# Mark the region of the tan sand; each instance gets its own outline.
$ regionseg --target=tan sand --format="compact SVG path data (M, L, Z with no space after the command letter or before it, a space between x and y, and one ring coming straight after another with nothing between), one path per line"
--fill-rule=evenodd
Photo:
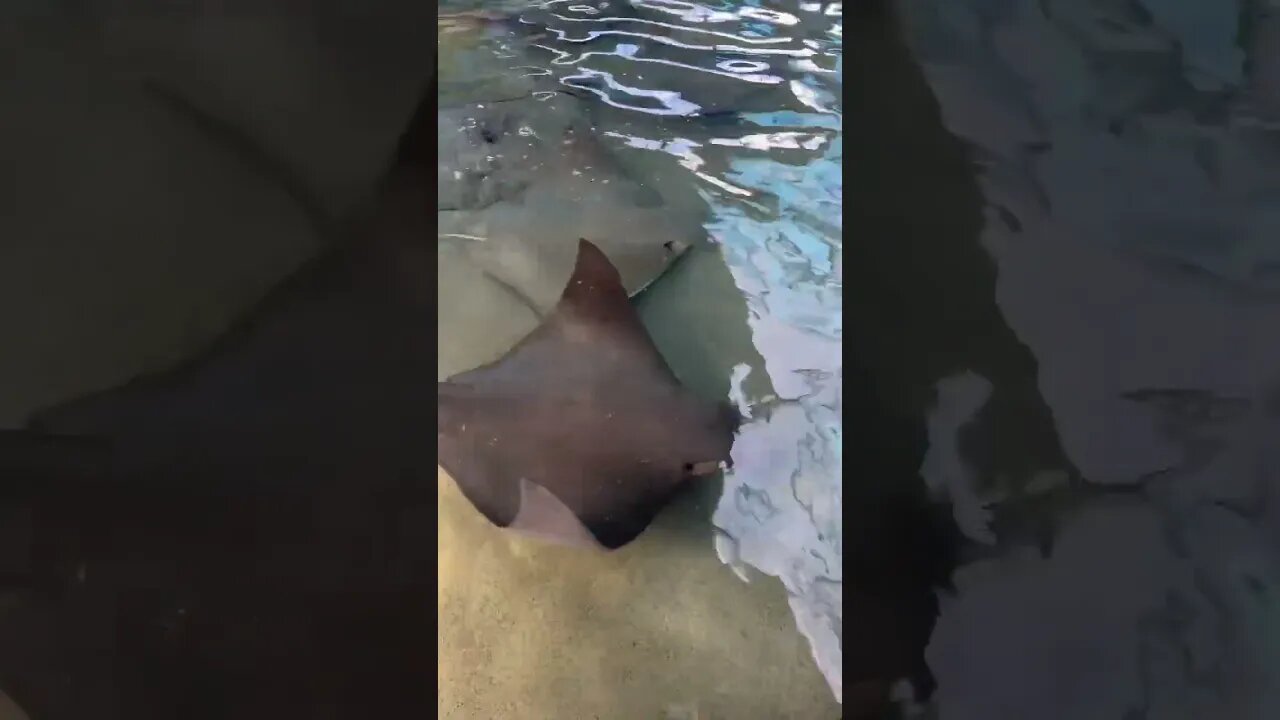
M486 718L643 720L837 718L840 711L796 628L780 584L768 577L746 585L718 560L694 499L669 509L635 543L610 554L544 545L492 527L465 499L445 472L439 471L438 711L443 718L471 719Z

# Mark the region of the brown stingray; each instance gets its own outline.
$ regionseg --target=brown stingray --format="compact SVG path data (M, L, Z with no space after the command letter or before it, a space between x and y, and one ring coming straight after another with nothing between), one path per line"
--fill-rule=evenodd
M737 419L730 407L700 399L680 384L645 330L629 300L616 268L595 245L581 240L575 269L557 306L541 325L499 360L438 384L438 461L474 505L496 525L557 542L618 548L635 538L689 478L715 471L721 462L727 462Z

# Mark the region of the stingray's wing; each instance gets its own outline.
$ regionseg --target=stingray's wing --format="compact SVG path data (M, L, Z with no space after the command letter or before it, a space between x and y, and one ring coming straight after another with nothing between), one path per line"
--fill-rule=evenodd
M655 386L659 385L676 386L678 382L644 327L623 286L617 269L600 249L587 240L580 240L575 268L555 309L537 328L497 361L452 377L450 381L486 388L493 393L510 392L523 393L535 384L551 391L590 387L618 389L624 385Z
M520 504L515 519L507 526L509 530L552 542L580 547L602 548L601 544L583 524L571 509L545 488L522 477L519 481Z

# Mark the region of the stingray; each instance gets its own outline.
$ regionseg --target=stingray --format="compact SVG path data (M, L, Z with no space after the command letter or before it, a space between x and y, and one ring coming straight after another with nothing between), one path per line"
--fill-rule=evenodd
M438 462L477 509L495 525L562 544L617 548L636 538L668 500L693 478L714 472L728 459L738 417L729 406L702 399L680 384L643 327L613 264L593 243L581 239L575 268L557 305L541 325L497 361L450 378L438 386Z

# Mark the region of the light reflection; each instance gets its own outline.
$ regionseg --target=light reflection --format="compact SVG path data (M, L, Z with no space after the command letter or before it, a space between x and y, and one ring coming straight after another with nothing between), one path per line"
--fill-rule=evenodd
M683 98L677 91L653 90L626 85L617 81L610 73L583 68L578 74L564 77L560 80L562 84L592 93L607 104L618 108L638 111L654 115L668 115L685 116L694 115L701 111L701 107ZM577 81L587 81L598 78L611 90L618 91L637 98L648 98L659 102L662 107L632 104L616 100L614 95L592 86Z
M738 19L737 13L717 11L695 3L672 0L632 0L632 5L637 8L648 9L672 15L686 22L698 23L707 23L732 22Z
M824 93L811 85L798 80L791 80L790 88L796 99L805 105L821 113L835 114L835 110L826 102L832 99L831 93Z
M730 147L739 147L765 151L772 149L794 149L817 150L827 141L827 137L822 134L786 131L764 134L751 134L736 138L711 138L709 144Z
M768 69L769 64L757 61L737 60L726 60L717 63L717 67L728 72L739 73L748 73L757 72Z
M666 36L619 30L588 30L580 37L570 37L568 31L557 28L547 28L550 32L554 33L557 41L576 43L587 43L605 36L617 36L632 37L680 49L739 53L755 55L783 55L797 57L811 57L817 54L815 49L806 47L801 49L744 47L736 45L719 44L711 45L700 45L682 42Z
M700 28L695 28L641 18L611 17L574 18L557 14L551 15L558 20L568 22L633 23L647 25L682 32L705 34L751 44L774 44L790 42L792 38L754 38L738 34L728 33ZM522 18L522 22L533 23Z
M741 73L729 72L658 58L637 57L638 45L619 43L613 51L586 51L577 55L545 45L535 43L531 46L549 51L557 56L550 61L552 65L576 65L591 57L613 56L628 59L634 62L658 64L701 73L731 77L748 82L773 85L783 82L783 78L773 75L754 73Z
M744 7L739 12L740 16L754 19L773 24L788 26L799 24L799 19L792 15L779 11L753 7Z

